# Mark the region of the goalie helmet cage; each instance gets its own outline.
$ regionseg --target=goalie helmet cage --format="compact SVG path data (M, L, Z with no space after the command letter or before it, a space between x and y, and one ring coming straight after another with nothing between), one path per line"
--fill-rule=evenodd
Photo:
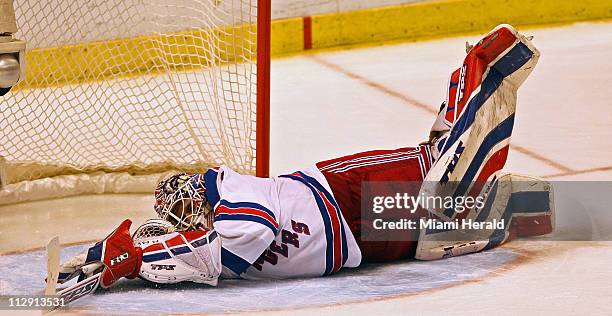
M0 108L0 204L89 193L119 193L152 192L157 181L173 171L202 172L212 166L224 164L240 172L269 176L269 146L270 0L112 0L98 1L76 0L14 0L18 29L14 37L27 40L26 62L26 79L1 99Z

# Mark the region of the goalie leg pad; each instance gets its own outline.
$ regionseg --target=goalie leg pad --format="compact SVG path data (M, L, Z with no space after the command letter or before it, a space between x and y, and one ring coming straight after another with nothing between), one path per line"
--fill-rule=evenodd
M452 126L447 137L436 145L439 155L425 179L420 193L426 197L451 197L464 196L469 193L471 184L478 181L486 181L498 176L506 161L510 138L513 128L517 94L517 90L535 67L540 54L529 40L508 25L500 25L487 35L470 50L458 75L455 91L447 109L447 120ZM428 209L442 219L451 220L454 215L452 209Z
M505 174L491 184L491 189L484 207L470 213L467 218L479 222L503 221L504 225L503 229L456 230L437 232L421 230L417 247L415 258L421 260L434 260L477 252L495 247L514 238L544 235L550 233L554 230L554 195L552 185L544 179L529 176L510 174Z

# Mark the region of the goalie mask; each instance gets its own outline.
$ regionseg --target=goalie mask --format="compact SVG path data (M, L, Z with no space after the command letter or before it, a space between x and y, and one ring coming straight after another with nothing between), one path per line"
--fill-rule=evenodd
M197 229L201 227L209 228L213 225L209 215L210 211L207 198L205 193L204 178L204 174L192 174L182 173L174 175L167 179L160 182L155 191L155 198L156 200L154 208L159 217L173 224L177 231L188 231Z

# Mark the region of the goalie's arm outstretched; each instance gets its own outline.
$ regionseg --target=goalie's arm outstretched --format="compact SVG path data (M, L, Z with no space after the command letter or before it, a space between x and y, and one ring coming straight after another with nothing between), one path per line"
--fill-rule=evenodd
M155 210L162 219L149 220L135 231L132 238L129 234L129 219L125 222L107 238L64 264L60 273L59 284L78 276L83 279L106 269L113 275L113 282L101 283L102 287L108 287L122 277L137 277L157 283L175 283L186 281L216 285L221 272L230 277L239 277L259 257L275 238L278 228L276 206L273 202L261 196L249 196L250 193L261 191L274 192L273 179L245 178L230 170L225 170L224 177L218 177L219 170L214 168L203 174L178 174L160 182L155 192L156 198ZM114 261L115 253L127 254L128 258L134 258L129 265ZM217 184L225 178L225 187L240 182L240 189L220 189ZM242 203L232 203L220 198L220 194L234 201L246 201ZM215 218L214 230L212 220L213 213ZM235 176L240 179L231 181Z
M186 232L174 232L172 223L162 220L154 219L148 221L137 229L134 234L135 240L130 236L129 229L131 224L131 220L126 220L106 238L62 265L57 283L62 284L78 276L80 281L100 273L100 286L107 289L123 277L130 278L139 277L146 280L158 283L175 283L186 281L209 284L215 286L221 271L221 248L220 239L214 230L201 230ZM150 237L152 231L156 232Z

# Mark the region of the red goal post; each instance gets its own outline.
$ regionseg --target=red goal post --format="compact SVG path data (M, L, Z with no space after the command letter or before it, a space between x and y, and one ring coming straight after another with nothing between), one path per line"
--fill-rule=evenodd
M256 175L259 177L269 177L270 131L270 71L271 15L271 0L258 0L258 13L257 38L258 56L257 71L258 75L257 80L257 133L256 156Z

